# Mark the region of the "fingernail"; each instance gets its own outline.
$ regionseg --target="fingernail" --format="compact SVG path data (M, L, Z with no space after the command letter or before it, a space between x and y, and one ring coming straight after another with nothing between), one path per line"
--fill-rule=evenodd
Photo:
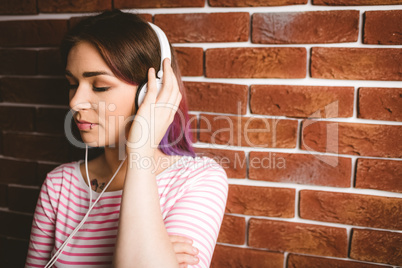
M191 240L186 240L186 243L192 244L194 242Z
M198 249L197 248L193 248L193 252L196 253L198 252Z
M197 257L193 257L194 260L197 261L198 261L198 258Z

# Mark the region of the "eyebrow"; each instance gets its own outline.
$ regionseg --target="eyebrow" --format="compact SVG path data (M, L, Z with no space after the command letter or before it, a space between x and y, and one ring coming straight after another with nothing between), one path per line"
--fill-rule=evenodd
M86 78L95 76L104 75L112 76L114 75L110 73L105 71L95 71L91 72L85 72L81 75ZM69 70L65 70L65 75L67 76L74 77L70 71Z

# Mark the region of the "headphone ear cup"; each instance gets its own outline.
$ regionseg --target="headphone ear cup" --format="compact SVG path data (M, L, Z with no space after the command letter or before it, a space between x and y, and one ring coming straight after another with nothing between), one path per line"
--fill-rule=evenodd
M135 114L137 112L140 106L144 100L146 94L148 90L147 85L147 83L142 83L138 88L136 95L135 102L136 107L136 111ZM163 82L162 84L162 79L157 78L156 80L157 94L158 96L162 88Z
M135 100L136 112L137 112L144 99L147 92L147 83L143 83L138 87Z

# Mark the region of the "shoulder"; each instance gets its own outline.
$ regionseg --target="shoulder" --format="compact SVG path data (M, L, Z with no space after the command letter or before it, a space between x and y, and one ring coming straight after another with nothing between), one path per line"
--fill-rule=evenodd
M76 172L76 169L80 167L79 166L78 161L74 161L62 164L61 164L49 172L47 173L47 177L51 177L58 176L63 173L68 172Z
M214 172L221 173L221 174L226 176L226 173L222 166L213 159L209 157L205 156L198 156L194 157L186 156L185 160L180 162L180 167L186 171L189 175L193 175L194 176L198 174L212 173Z
M61 164L50 171L48 172L44 182L45 185L52 185L56 183L59 183L64 180L69 180L74 177L77 177L77 172L79 172L79 162L77 161L73 161L67 163Z
M212 158L205 156L198 156L196 157L190 157L187 161L183 161L185 166L186 172L189 180L190 180L194 183L199 182L218 183L222 185L226 188L228 187L228 180L226 172L222 166Z

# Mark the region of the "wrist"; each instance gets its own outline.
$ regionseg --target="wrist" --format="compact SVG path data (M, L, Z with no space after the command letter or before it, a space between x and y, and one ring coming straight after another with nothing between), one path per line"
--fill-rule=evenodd
M133 148L126 147L126 151L127 157L131 157L135 155L137 157L153 157L155 154L155 149L149 148L137 148L133 149Z
M154 148L148 144L143 144L145 145L140 146L137 144L132 142L126 141L126 153L129 154L135 153L148 156L153 155L156 149L157 148Z

